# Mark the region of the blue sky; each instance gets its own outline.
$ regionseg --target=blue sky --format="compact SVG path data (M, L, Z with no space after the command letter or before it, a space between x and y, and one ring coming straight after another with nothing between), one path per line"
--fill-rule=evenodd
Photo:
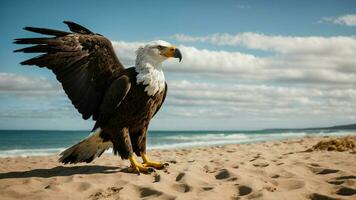
M33 26L66 29L62 21L67 20L74 21L109 38L113 43L119 58L129 67L133 65L134 51L138 46L155 39L166 40L182 48L184 59L181 64L170 61L165 64L166 77L169 85L169 92L166 104L152 124L151 128L157 130L175 130L208 129L213 130L240 129L256 129L282 127L299 127L324 126L356 122L356 98L356 64L352 56L356 51L356 1L223 1L70 1L14 1L0 2L0 42L2 46L0 52L0 129L90 129L94 122L82 120L64 94L61 88L49 70L32 67L20 66L19 62L31 56L11 52L18 47L11 42L15 38L36 36L21 29L26 26Z

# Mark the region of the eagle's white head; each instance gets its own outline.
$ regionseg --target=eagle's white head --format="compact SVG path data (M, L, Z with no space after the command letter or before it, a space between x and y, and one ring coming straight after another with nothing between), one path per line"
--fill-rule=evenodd
M176 47L165 41L159 40L150 42L144 46L138 48L136 52L137 54L135 66L136 72L138 73L137 78L137 84L141 84L146 85L145 91L146 91L148 95L153 96L158 92L162 92L165 88L165 81L164 74L162 70L162 62L171 57L178 58L180 62L182 58L181 52Z

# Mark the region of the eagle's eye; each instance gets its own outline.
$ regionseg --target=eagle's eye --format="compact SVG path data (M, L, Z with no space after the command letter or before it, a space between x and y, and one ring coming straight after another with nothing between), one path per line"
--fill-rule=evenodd
M164 49L164 46L159 45L158 44L157 49L162 50Z

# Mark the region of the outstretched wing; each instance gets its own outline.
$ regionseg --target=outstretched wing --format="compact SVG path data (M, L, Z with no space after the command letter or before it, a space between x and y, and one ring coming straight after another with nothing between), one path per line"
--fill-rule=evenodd
M116 56L111 43L108 39L85 28L72 22L64 21L72 32L67 32L43 28L25 27L25 30L46 35L49 35L53 37L35 38L25 38L15 39L14 43L19 44L32 44L33 46L15 50L15 52L34 53L43 53L38 56L25 61L21 62L22 65L36 65L40 67L46 67L52 70L62 85L64 90L77 110L81 113L83 118L87 119L91 116L97 120L99 107L105 92L111 82L115 80L124 68Z

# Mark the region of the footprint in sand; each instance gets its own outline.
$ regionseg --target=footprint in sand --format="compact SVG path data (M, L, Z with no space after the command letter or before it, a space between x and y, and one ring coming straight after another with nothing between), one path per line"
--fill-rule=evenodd
M229 170L225 169L221 169L215 176L216 179L220 180L231 178L234 180L236 180L238 179L231 174ZM233 179L235 178L236 178L237 179ZM230 180L232 179L228 179Z
M338 200L338 199L324 195L316 193L312 193L314 194L311 194L309 198L312 200Z
M262 157L260 155L262 154L257 154L253 157L254 158L248 161L251 162L252 162Z
M335 173L339 172L339 170L335 169L322 168L318 167L310 167L310 170L315 174L319 175L323 175Z
M353 179L356 179L356 176L352 175L348 175L350 176L341 176L333 178L327 181L330 184L337 185L335 186L336 190L335 193L342 196L351 196L356 194L356 189L355 189L348 187L342 186L342 184L346 183L347 185L351 185L353 186L355 182L354 181Z
M311 163L310 165L314 167L320 167L320 165L316 163Z
M240 185L239 187L238 185L238 192L239 196L244 196L250 194L252 192L252 188L244 185Z
M160 182L161 178L162 177L158 174L155 174L153 175L154 179L153 183L155 183Z
M336 185L340 185L346 182L347 180L348 184L353 185L354 185L355 181L351 179L356 179L356 176L351 175L349 176L342 176L333 178L326 182L328 182L328 183Z
M350 176L344 176L336 177L337 180L341 180L352 179L356 179L356 176L352 175L348 175Z
M237 169L239 168L239 165L233 165L232 168Z
M278 174L273 174L269 176L271 177L269 178L275 178L273 179L278 178L281 176Z
M201 188L205 191L209 191L215 188L213 187L208 187L210 186L206 187Z
M150 196L158 196L162 195L162 191L161 193L160 191L145 187L142 187L139 189L140 193L140 197L142 198Z
M239 179L236 177L232 177L226 180L231 181L235 181Z
M330 183L328 184L339 185L340 185L344 183L344 181L339 180L341 181L337 180L330 180L326 182Z
M336 192L336 194L344 196L351 196L356 194L356 190L352 188L344 187L340 187Z
M177 183L178 182L181 181L181 180L185 175L186 174L182 172L178 174L176 178Z
M269 165L270 164L266 163L260 162L262 163L254 163L253 166L256 167L261 167L261 168L269 166Z

